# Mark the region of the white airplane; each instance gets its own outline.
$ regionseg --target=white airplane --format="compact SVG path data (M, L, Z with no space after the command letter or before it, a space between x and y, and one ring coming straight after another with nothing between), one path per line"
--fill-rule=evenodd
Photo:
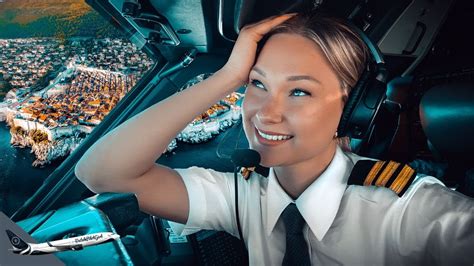
M36 244L32 243L28 243L24 241L10 230L5 230L8 236L12 245L13 249L9 250L16 254L27 255L40 255L52 253L61 251L74 250L81 250L85 247L104 243L113 241L119 239L120 235L110 232L102 232L75 237Z

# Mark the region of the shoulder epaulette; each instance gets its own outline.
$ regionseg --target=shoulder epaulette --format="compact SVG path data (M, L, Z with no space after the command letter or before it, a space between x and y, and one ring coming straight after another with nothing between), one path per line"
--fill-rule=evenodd
M416 177L416 171L407 164L400 163L393 161L383 161L363 160L359 160L353 168L348 180L348 185L375 186L388 188L395 192L400 197L402 196Z

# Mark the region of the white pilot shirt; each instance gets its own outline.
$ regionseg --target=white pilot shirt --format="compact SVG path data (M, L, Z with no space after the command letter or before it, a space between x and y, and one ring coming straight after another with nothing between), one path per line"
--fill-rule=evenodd
M327 169L294 201L281 187L271 167L268 179L254 172L248 181L239 177L239 210L243 234L249 254L249 265L281 265L285 250L285 231L283 222L279 217L288 204L295 203L306 222L303 232L309 251L310 258L313 265L423 265L427 264L454 265L474 265L474 200L457 192L450 190L434 177L426 176L417 178L401 198L387 188L347 185L347 180L356 161L364 158L348 152L344 152L338 147L334 157ZM170 222L170 225L176 234L183 235L194 233L202 229L225 231L239 238L235 216L234 187L233 172L226 173L199 167L191 167L184 169L176 169L184 181L189 197L190 210L186 225Z

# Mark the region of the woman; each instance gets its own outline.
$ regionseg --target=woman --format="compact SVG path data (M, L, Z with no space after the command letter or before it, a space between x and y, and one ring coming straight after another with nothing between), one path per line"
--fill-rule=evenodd
M232 173L224 173L202 168L173 169L154 163L172 139L195 117L240 86L248 84L243 105L243 126L251 148L259 152L262 158L261 165L271 167L268 179L258 175L247 181L239 179L239 210L244 239L249 251L249 260L251 265L364 264L416 264L428 262L453 263L459 262L473 264L472 254L465 252L474 245L473 220L474 207L472 200L442 187L436 179L429 177L419 180L400 198L388 189L383 188L347 186L347 179L354 165L361 157L341 149L336 131L348 93L364 69L367 55L365 44L348 26L339 20L314 14L298 15L291 14L270 18L243 28L226 65L209 78L150 107L110 132L90 148L76 166L76 176L93 192L131 192L136 194L142 211L177 222L171 224L177 233L188 234L203 229L224 230L238 237L234 213ZM258 44L264 45L257 56Z

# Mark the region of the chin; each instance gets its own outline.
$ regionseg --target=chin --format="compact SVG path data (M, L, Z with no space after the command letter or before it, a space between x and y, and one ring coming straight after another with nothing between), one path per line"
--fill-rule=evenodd
M268 168L273 167L280 165L281 165L281 161L280 163L277 159L278 158L274 158L268 157L263 154L259 152L261 156L261 158L260 165Z
M266 167L272 167L280 164L279 159L277 158L275 158L274 153L272 157L272 152L267 150L263 147L259 147L259 145L252 145L250 142L249 147L249 148L254 150L258 152L260 156L260 165Z
M274 166L275 165L270 162L267 162L263 160L260 162L260 164L261 166L269 168Z

